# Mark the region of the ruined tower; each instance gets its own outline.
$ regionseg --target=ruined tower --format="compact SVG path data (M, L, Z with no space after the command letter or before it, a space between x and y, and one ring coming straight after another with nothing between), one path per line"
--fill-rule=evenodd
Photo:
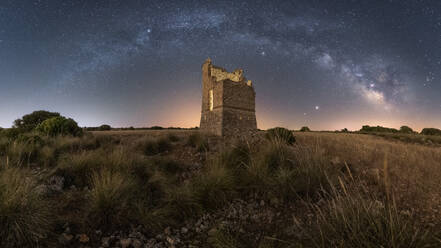
M244 77L242 69L237 69L231 73L220 67L212 65L211 60L208 58L202 66L202 107L200 129L221 136L240 136L247 135L257 130L255 111L255 92L252 83Z

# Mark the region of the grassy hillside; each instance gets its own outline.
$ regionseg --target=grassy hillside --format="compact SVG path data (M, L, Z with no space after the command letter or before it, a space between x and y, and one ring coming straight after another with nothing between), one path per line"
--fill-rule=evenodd
M32 135L16 140L0 137L0 247L48 246L134 247L358 247L440 247L441 213L441 148L386 140L380 137L360 134L295 132L296 142L291 146L279 138L266 139L264 132L249 140L224 140L195 131L157 130L153 131L108 131L87 133L82 137L43 137Z

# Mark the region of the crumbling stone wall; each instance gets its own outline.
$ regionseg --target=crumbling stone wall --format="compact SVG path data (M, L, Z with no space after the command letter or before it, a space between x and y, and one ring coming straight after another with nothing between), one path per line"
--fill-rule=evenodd
M212 65L211 60L207 59L202 67L202 109L200 127L202 131L206 131L221 136L240 136L247 135L257 130L255 111L255 92L251 81L246 79L243 74L243 70L239 69L231 73L222 68ZM210 91L212 91L213 99L210 99ZM209 105L212 101L212 106Z

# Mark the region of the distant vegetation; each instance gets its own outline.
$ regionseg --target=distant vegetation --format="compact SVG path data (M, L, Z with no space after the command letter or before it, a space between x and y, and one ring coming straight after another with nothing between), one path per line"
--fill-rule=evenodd
M299 130L302 132L307 132L312 131L308 128L310 127L304 126Z
M392 128L381 127L381 126L372 127L365 125L367 126L363 126L359 133L370 134L382 137L391 140L397 140L408 143L416 143L426 145L441 145L441 130L434 128L424 128L420 133L416 132L411 128L407 126L402 126L399 130Z
M384 127L380 126L374 126L364 125L360 130L360 132L380 132L395 133L400 132L397 129Z
M417 132L413 131L413 129L407 126L401 126L399 132L401 133L405 133L412 134Z
M145 127L136 128L132 126L130 127L117 127L113 128L109 125L102 125L98 127L85 127L85 130L90 131L106 131L113 130L117 131L124 130L195 130L200 129L197 127L188 128L174 127L163 127L159 126Z
M441 130L436 128L424 128L421 132L421 134L428 135L441 135Z

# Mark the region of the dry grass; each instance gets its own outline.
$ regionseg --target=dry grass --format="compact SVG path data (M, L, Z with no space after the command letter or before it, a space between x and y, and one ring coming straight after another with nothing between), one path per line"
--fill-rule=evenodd
M0 247L31 247L36 246L49 235L52 228L51 223L52 219L49 202L42 197L37 190L37 185L35 180L25 170L14 168L8 168L4 169L0 169Z
M373 183L382 184L384 174L383 165L385 157L387 155L389 177L391 189L397 197L397 202L401 208L407 209L415 215L419 215L424 222L429 225L439 225L439 216L434 215L434 213L441 213L441 148L435 147L431 147L414 144L391 142L378 137L368 135L348 134L318 133L298 133L297 138L300 144L310 147L315 147L322 150L323 154L330 157L335 162L334 165L342 166L345 162L356 175Z
M59 211L54 214L57 223L77 223L81 220L95 220L91 225L77 226L81 232L93 233L94 229L104 225L113 231L126 226L128 221L135 225L142 225L154 236L168 226L180 226L207 213L218 213L235 200L277 202L272 212L280 213L278 228L267 228L265 235L269 238L254 242L248 238L262 231L253 229L246 235L221 229L205 234L206 241L217 247L248 246L252 243L257 247L284 247L288 245L303 247L377 247L383 244L388 247L422 247L437 244L434 237L441 228L441 148L430 146L387 140L381 137L363 134L299 132L294 133L296 142L292 145L281 139L262 139L256 143L249 141L223 142L194 131L172 130L108 131L87 134L81 138L43 138L44 143L38 145L7 141L0 136L0 163L17 168L17 173L27 173L28 167L46 170L46 174L39 178L28 175L36 185L44 183L45 178L55 175L64 177L64 191L56 195L36 196L31 189L20 184L21 178L11 176L11 172L0 169L0 177L3 181L2 192L8 187L22 194L0 194L4 202L17 202L17 195L24 194L29 200L29 208L33 209L48 201L59 202ZM40 228L32 218L28 218L30 222L22 230L23 237L29 237L32 243L41 240L47 230L44 219ZM16 235L9 224L2 229L2 237L19 237L17 242L29 242ZM283 231L302 222L307 223L299 228L300 237ZM27 216L29 212L20 201L16 210L17 216ZM44 216L44 204L43 207L35 210L36 216ZM259 224L271 226L276 224L267 222ZM292 216L296 216L297 221L290 222ZM0 220L0 228L5 225Z

